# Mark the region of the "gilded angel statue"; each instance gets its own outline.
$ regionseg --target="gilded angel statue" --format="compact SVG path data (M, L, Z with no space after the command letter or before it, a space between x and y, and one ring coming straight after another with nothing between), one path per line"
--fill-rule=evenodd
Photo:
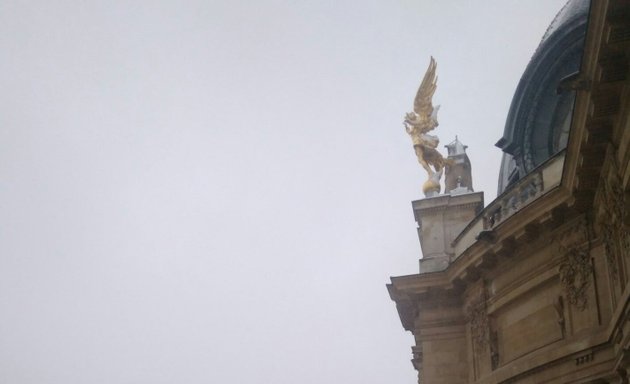
M407 132L411 137L414 149L419 162L427 172L429 178L423 185L423 191L426 197L430 197L440 193L440 179L443 173L444 168L450 161L444 158L436 149L439 143L439 137L427 133L438 127L437 114L440 105L433 107L432 102L432 98L436 88L437 79L436 74L436 62L432 56L431 61L416 95L414 103L414 112L406 113L404 121L404 125Z

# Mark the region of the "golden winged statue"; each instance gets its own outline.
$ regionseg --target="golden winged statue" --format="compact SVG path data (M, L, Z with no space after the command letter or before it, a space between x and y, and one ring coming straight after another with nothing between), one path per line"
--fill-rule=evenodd
M439 143L439 137L427 133L438 127L437 114L439 109L439 105L435 107L432 104L432 98L435 91L437 83L436 70L436 63L433 57L431 57L430 63L419 88L414 101L414 112L406 113L404 121L404 125L407 132L411 137L414 149L419 162L427 172L429 179L423 184L423 193L428 197L439 194L440 190L440 180L445 166L450 163L449 160L444 158L436 149Z

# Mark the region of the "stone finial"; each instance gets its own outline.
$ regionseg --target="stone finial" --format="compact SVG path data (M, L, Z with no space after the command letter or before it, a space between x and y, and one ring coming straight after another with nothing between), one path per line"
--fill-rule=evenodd
M455 140L445 146L448 152L448 158L449 162L446 166L445 177L445 193L453 195L458 194L473 192L471 168L471 164L466 152L467 146L460 142L456 135Z
M446 147L448 152L448 156L464 155L466 154L466 150L468 147L467 145L463 145L458 139L457 134L454 141L444 146Z

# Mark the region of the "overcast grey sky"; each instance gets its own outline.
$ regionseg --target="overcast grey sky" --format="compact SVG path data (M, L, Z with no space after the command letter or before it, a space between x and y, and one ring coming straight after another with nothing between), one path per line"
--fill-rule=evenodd
M442 105L437 133L445 145L457 134L469 148L476 190L486 190L486 203L494 199L501 152L492 145L500 138L514 88L545 30L565 0L421 1L279 1L5 1L0 1L0 361L0 383L12 384L220 383L291 384L339 383L354 384L416 383L416 375L410 363L412 336L404 332L384 286L390 276L415 273L420 252L410 202L420 197L424 176L402 124L431 55L437 58L439 80L434 102Z

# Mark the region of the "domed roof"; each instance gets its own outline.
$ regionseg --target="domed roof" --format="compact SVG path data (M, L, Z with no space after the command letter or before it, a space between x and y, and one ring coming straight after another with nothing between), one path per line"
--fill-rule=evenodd
M573 22L581 23L578 19L583 18L588 12L590 5L590 0L581 0L579 1L568 1L558 13L547 29L542 39L541 44L554 32L564 25Z
M509 186L566 146L575 96L575 91L558 92L558 86L561 80L579 71L585 36L590 0L569 0L556 16L548 28L520 80L511 104L502 138L495 144L504 151L499 178L498 189L499 195Z

